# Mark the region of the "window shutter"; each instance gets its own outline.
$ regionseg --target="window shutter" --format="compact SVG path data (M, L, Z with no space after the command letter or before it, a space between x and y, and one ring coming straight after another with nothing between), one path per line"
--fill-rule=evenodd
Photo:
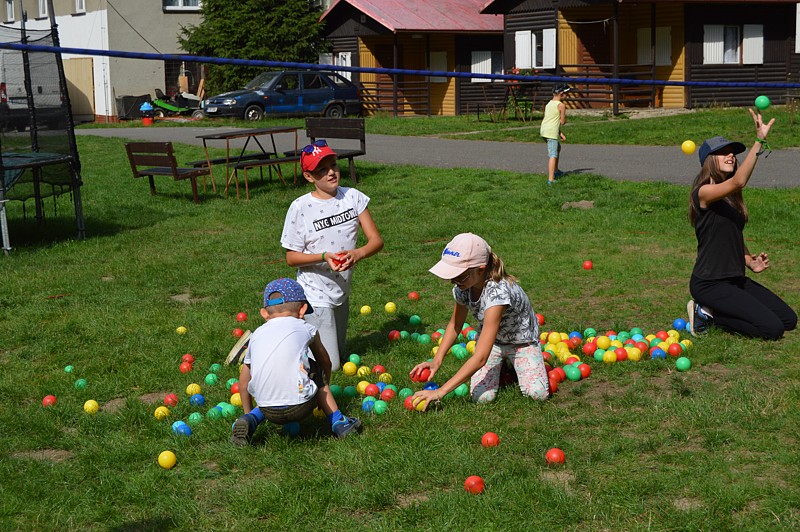
M720 25L704 25L703 60L703 64L721 64L723 61L724 45L724 26Z
M671 31L671 27L668 26L664 27L656 27L656 66L670 66L672 63L671 48L672 44Z
M471 71L472 73L487 74L492 74L492 53L489 51L472 51L472 60ZM471 78L471 82L490 82L490 79L480 78Z
M763 50L764 46L763 33L763 25L755 25L745 24L743 27L743 33L742 56L743 64L763 64Z
M800 3L798 3L796 7L796 22L795 49L795 53L800 53Z
M543 30L543 61L542 68L548 69L552 69L556 68L556 45L557 33L555 28L548 28Z
M532 31L517 31L515 34L515 66L519 69L528 69L532 68Z
M649 27L637 29L637 64L649 64L651 60L651 31Z

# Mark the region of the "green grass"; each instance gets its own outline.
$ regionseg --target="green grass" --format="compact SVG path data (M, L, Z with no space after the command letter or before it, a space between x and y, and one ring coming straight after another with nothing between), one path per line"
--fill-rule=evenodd
M594 373L584 381L563 384L551 401L527 401L515 388L504 388L495 403L480 406L455 398L433 413L407 413L396 400L383 417L364 417L364 434L340 442L329 437L324 423L310 418L296 439L284 437L276 426L261 427L252 448L238 449L228 443L231 420L204 420L189 439L172 435L170 423L193 412L183 391L189 382L202 382L210 364L221 361L232 346L236 312L248 312L247 328L257 328L261 292L267 280L295 274L284 262L279 237L288 203L308 189L283 189L279 183L255 183L251 202L209 196L202 205L193 205L188 184L158 181L159 196L150 197L146 182L131 179L121 139L80 138L88 239L74 242L70 202L61 197L55 215L48 199L45 227L23 220L19 203L9 203L13 253L0 261L0 368L0 527L4 529L300 529L328 529L695 530L796 530L800 524L800 465L798 461L800 378L800 338L795 330L779 342L764 342L716 332L694 342L692 371L676 373L673 360L605 365L590 361ZM399 387L410 386L408 370L429 355L429 346L386 340L389 329L412 330L407 317L418 313L427 332L444 325L452 310L450 286L427 272L450 237L469 230L485 236L547 320L545 330L665 328L684 313L696 239L686 219L688 187L665 184L617 182L593 175L570 176L549 191L542 175L359 164L360 189L372 198L370 208L387 246L383 252L356 266L347 346L369 365L384 364ZM772 267L757 278L799 308L800 189L745 191L752 218L745 234L751 251L769 251ZM168 422L154 419L155 404L169 391L182 397ZM462 490L464 478L476 474L486 479L486 493L475 497ZM547 468L543 454L556 445L566 452L566 465ZM222 384L203 388L210 406L230 398ZM156 465L159 452L174 449L179 464L169 472ZM194 373L182 375L177 368L184 352L196 356ZM485 450L479 441L486 430L500 434L500 446ZM179 146L178 160L200 159L201 149ZM96 416L85 415L81 405L91 397L102 405ZM564 209L566 202L593 200L593 210ZM441 376L452 375L459 363L449 356ZM59 404L46 410L40 400L55 393ZM344 386L358 381L337 373L333 381ZM360 416L357 402L342 402L343 409ZM388 300L399 306L394 316L382 312ZM79 376L90 382L83 392L72 387ZM219 373L223 383L237 373L227 366ZM368 317L357 314L364 303L375 309ZM412 289L422 294L419 303L406 300ZM592 272L580 267L587 258L595 262ZM179 324L189 328L185 336L175 335Z

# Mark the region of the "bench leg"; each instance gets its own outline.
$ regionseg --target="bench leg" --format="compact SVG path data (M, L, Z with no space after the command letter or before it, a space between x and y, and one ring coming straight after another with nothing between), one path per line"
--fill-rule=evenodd
M194 203L199 204L200 202L198 192L198 186L197 182L196 177L192 177L190 178L192 190Z
M156 195L156 192L154 178L151 174L149 177L148 175L151 196L152 195Z
M357 184L358 183L355 171L354 164L354 159L350 157L349 163L351 180L353 184Z

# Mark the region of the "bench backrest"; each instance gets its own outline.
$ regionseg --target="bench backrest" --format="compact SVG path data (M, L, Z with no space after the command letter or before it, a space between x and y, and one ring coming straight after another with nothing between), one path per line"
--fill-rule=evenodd
M362 144L362 149L365 142L365 122L363 118L306 118L306 128L307 136L313 140L318 138L355 139L360 140Z
M177 164L173 149L172 142L135 142L125 144L132 171L135 177L139 175L138 167L165 167L171 169L173 173L173 177L178 178L177 168Z

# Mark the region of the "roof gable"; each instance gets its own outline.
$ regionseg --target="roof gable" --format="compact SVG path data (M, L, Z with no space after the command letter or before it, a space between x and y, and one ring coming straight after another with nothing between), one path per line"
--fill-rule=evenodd
M323 20L342 5L347 4L375 20L392 32L405 31L466 32L494 32L501 33L503 29L503 16L484 15L479 12L487 0L336 0L320 19Z

